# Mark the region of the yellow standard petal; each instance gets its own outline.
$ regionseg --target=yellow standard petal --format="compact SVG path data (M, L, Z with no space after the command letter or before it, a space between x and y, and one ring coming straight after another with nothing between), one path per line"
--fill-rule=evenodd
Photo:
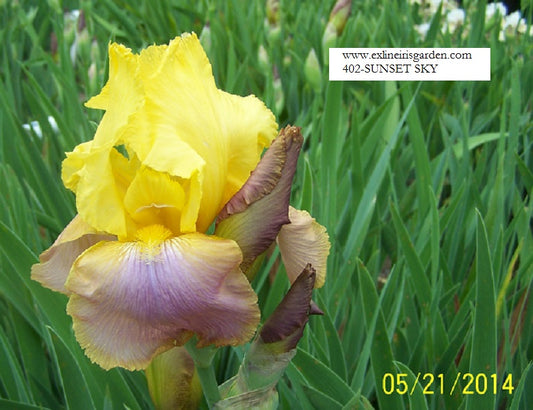
M330 246L329 237L324 227L316 222L307 211L298 210L289 206L289 215L290 223L283 226L278 235L277 240L282 258L284 264L291 283L296 279L309 262L316 271L316 276L315 289L323 286L326 276L327 258L329 254Z
M200 191L190 191L196 196L189 206L199 203L196 227L197 231L204 232L211 224L219 211L244 183L259 161L262 150L271 143L277 132L277 126L273 114L254 96L242 97L228 94L217 89L209 62L195 34L186 34L171 41L168 47L154 46L142 51L139 60L139 69L146 95L145 105L135 114L124 142L133 149L143 164L155 170L185 179L190 178L196 173L196 184L200 186ZM183 214L190 214L194 209L183 210Z
M123 144L121 135L128 124L130 115L137 110L143 101L142 83L136 78L138 56L122 45L113 44L109 45L109 80L99 95L90 99L86 104L90 108L106 109L106 111L92 141L77 146L67 157L63 163L62 176L65 186L77 194L77 211L87 223L97 230L112 233L124 238L132 228L132 222L128 220L123 201L126 186L132 178L135 166L113 147Z
M114 148L96 150L84 159L85 164L76 192L76 206L81 217L91 226L98 230L114 234L121 238L133 235L137 227L127 213L124 204L124 196L128 187L135 175L138 162L126 158Z
M139 227L147 226L155 224L163 225L169 229L175 234L181 233L180 227L181 211L184 207L185 199L185 193L180 181L176 178L164 173L159 173L147 167L142 167L136 174L128 189L124 198L125 207L131 217Z
M276 135L277 125L273 114L254 96L242 97L229 94L217 89L209 61L195 34L186 34L171 41L169 45L149 47L137 55L122 45L111 44L109 48L110 62L109 79L102 92L87 102L88 107L106 110L93 141L76 147L63 163L63 179L67 187L76 193L78 213L94 228L117 235L120 239L129 240L135 237L135 231L146 224L163 223L175 234L206 231L224 205L242 186L259 161L263 149L268 146ZM174 186L161 204L161 187L169 184L169 179L182 187ZM156 196L151 200L139 189L149 181L155 186L150 192ZM146 168L154 171L147 179ZM177 197L169 200L170 193L176 193Z
M66 157L62 164L62 179L65 186L73 192L77 191L78 184L85 168L85 162L91 151L92 141L88 141L75 147L74 151L66 153Z

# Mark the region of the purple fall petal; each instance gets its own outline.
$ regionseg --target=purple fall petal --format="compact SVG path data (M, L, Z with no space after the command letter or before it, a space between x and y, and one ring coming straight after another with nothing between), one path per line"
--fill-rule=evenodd
M194 333L197 337L199 347L209 345L234 345L247 342L254 334L260 315L256 302L257 298L239 267L242 257L239 249L233 241L197 234L189 234L166 240L156 247L137 242L124 243L116 242L102 242L94 246L75 262L66 286L72 293L67 309L73 318L74 331L80 344L90 358L104 368L119 366L131 369L146 368L153 356L177 345L183 345Z
M77 214L70 223L65 228L51 247L40 254L39 259L39 263L32 266L31 273L31 278L48 288L68 295L69 293L64 286L71 268L75 260L87 249L101 241L110 241L116 238L113 236L98 232L85 223Z

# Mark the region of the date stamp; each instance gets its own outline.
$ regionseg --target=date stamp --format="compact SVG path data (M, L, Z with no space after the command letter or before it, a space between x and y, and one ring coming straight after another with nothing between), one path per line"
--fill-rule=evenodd
M422 373L418 372L415 380L410 380L407 373L385 373L382 378L382 389L385 394L390 395L394 394L403 395L413 395L417 386L420 386L424 395L429 395L438 394L443 395L448 394L451 396L457 392L463 395L480 395L491 394L496 395L499 391L506 392L511 395L514 389L512 374L508 374L500 379L496 373L490 374L480 373L478 374L458 372L454 380L445 380L445 374Z

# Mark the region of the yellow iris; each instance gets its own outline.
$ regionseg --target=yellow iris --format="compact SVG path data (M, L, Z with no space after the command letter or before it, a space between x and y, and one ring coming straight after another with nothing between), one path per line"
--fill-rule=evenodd
M100 94L87 101L87 107L107 110L93 140L79 146L68 155L63 165L63 180L66 186L76 193L77 209L82 219L97 230L116 235L121 240L133 240L138 230L153 224L163 225L175 235L192 232L205 232L223 206L242 186L258 163L262 151L271 143L278 130L273 114L254 96L243 97L232 95L217 89L208 60L196 36L187 34L170 41L169 45L148 47L138 55L121 45L111 44L109 48L110 62L108 82Z
M70 296L66 311L72 316L75 335L88 356L104 368L120 366L130 369L145 368L155 356L196 336L199 346L241 344L252 338L260 318L257 297L244 273L277 237L290 280L294 281L308 262L317 266L317 284L323 284L329 244L327 233L309 214L289 209L291 185L303 139L297 127L286 127L275 140L278 128L273 115L255 96L239 97L217 89L209 62L196 36L186 33L164 46L150 46L137 55L118 43L109 46L109 79L101 93L88 101L87 107L106 110L93 140L77 145L63 162L62 176L65 186L75 192L78 214L32 268L32 278L45 286ZM218 223L213 236L206 233L216 219Z

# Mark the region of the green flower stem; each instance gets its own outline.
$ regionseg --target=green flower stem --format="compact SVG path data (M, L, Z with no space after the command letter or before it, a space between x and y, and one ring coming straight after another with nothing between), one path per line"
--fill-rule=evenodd
M196 368L202 387L204 395L207 401L209 408L212 408L214 404L221 400L213 366L209 365L208 367L204 367L198 366Z
M194 338L185 345L188 351L194 361L196 370L200 380L204 395L210 408L217 402L221 400L217 382L212 361L218 349L214 346L210 346L203 348L196 348L196 339Z

